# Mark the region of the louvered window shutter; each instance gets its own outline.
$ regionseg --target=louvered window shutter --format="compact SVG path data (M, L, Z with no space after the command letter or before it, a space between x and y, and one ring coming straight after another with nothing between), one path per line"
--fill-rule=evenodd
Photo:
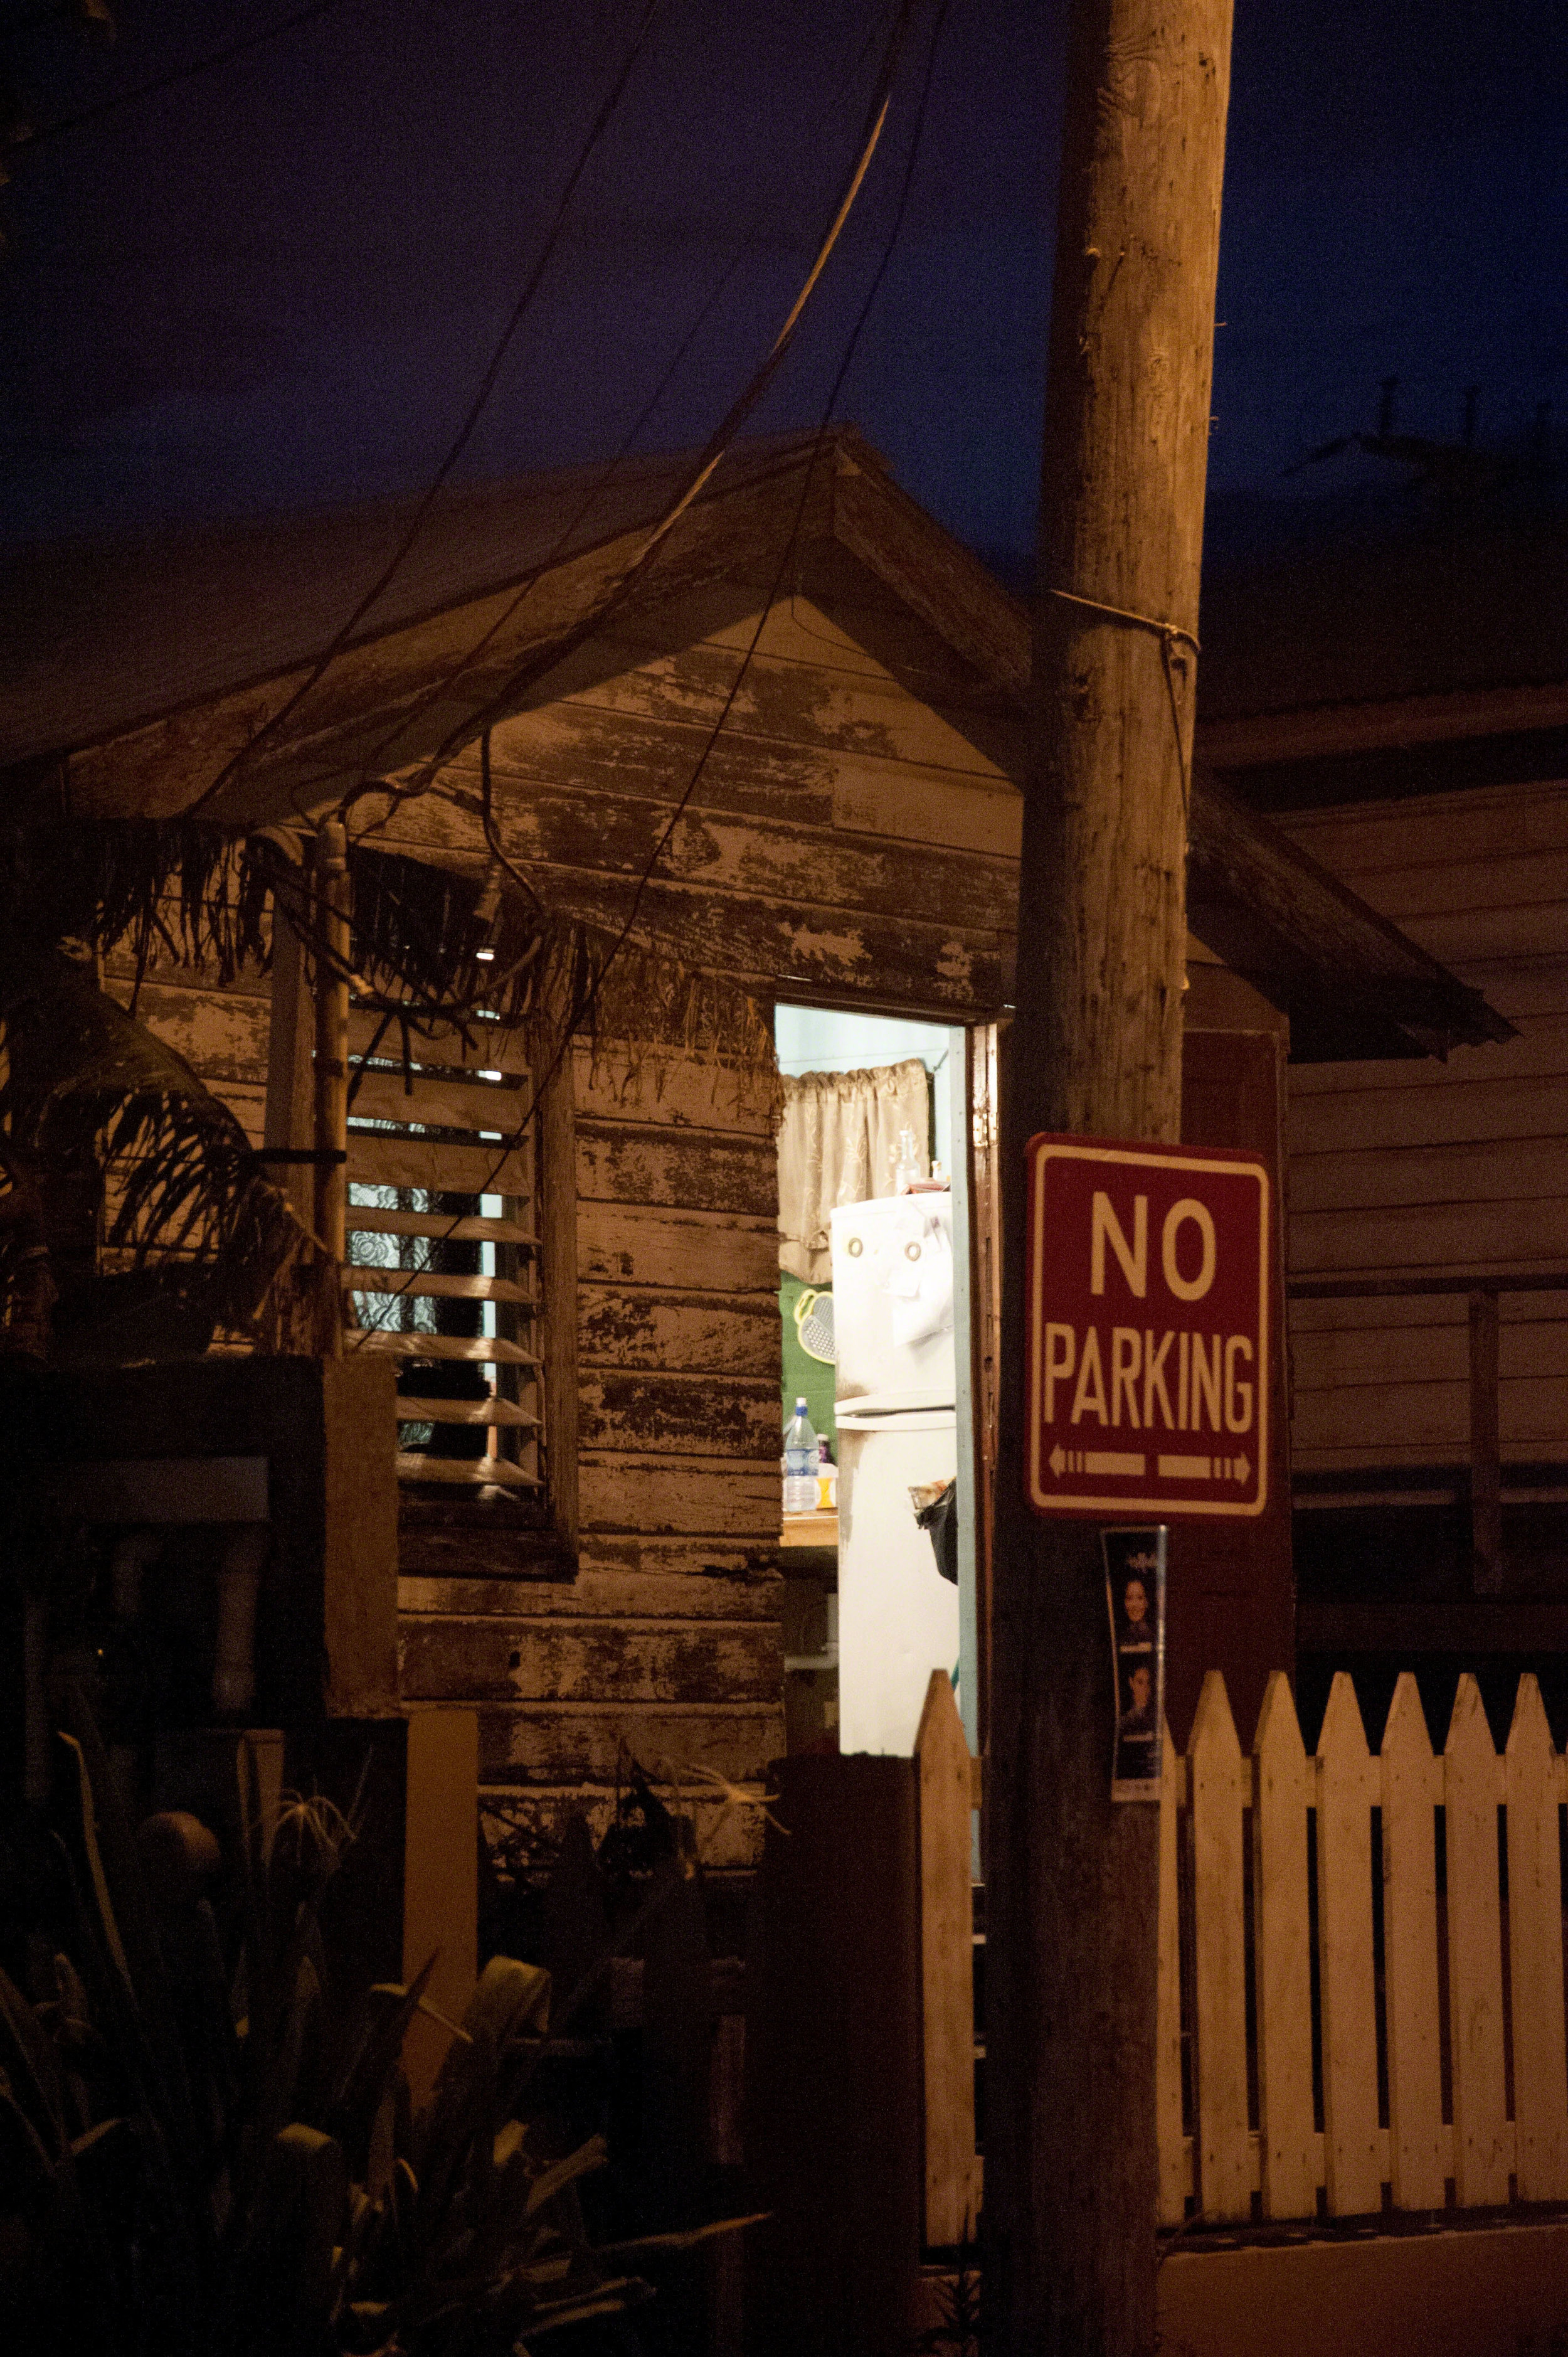
M531 1073L522 1034L489 1024L473 1027L467 1044L455 1029L430 1039L410 1031L406 1064L401 1026L357 1009L350 1015L350 1099L348 1138L349 1263L343 1273L349 1325L363 1329L362 1347L399 1361L399 1473L405 1481L542 1493L545 1480L544 1389L541 1378L537 1159Z

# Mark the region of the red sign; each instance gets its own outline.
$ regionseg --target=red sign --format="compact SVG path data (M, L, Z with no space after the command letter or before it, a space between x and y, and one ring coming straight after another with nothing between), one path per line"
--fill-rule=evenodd
M1266 1505L1268 1457L1270 1186L1266 1168L1250 1156L1038 1135L1028 1145L1026 1485L1030 1505L1040 1513L1114 1517L1258 1516Z

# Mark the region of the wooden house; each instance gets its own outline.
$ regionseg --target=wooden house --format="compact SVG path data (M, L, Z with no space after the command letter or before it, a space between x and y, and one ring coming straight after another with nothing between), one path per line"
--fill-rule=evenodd
M992 1074L1012 992L1028 612L901 491L864 441L846 432L744 446L664 529L684 477L678 460L454 493L338 648L334 639L400 545L407 513L378 509L260 525L182 548L61 564L35 587L9 700L10 784L77 816L207 809L242 829L301 823L371 780L350 815L386 845L482 877L504 856L553 904L754 994L931 1019L968 1032L975 1073ZM644 1066L534 1041L492 1041L463 1075L426 1070L445 1141L413 1132L395 1073L369 1074L361 1108L403 1129L354 1144L374 1176L467 1205L496 1247L534 1248L494 1196L536 1197L544 1297L542 1368L520 1379L543 1405L542 1453L505 1458L501 1428L433 1502L425 1480L405 1497L400 1577L403 1695L478 1705L482 1781L497 1823L541 1837L584 1806L603 1821L629 1756L690 1797L714 1861L741 1866L755 1854L756 1813L733 1804L781 1748L777 1181L770 1099L730 1061L670 1050ZM1506 1033L1481 998L1236 800L1199 778L1193 807L1187 1106L1193 1139L1257 1146L1278 1170L1285 1054L1416 1058ZM1202 1669L1223 1666L1242 1717L1294 1650L1284 1416L1277 1416L1276 1512L1225 1537L1183 1536L1172 1573L1173 1718L1189 1713ZM225 1093L254 1135L287 1142L300 1038L279 967L220 992L165 967L145 982L141 1010ZM541 1095L532 1174L499 1181L484 1149L531 1086ZM994 1178L994 1095L980 1092L977 1152ZM504 1275L469 1289L506 1307Z
M1417 1061L1367 1062L1348 1049L1290 1076L1288 1114L1298 1637L1309 1710L1337 1666L1358 1670L1373 1726L1394 1666L1422 1666L1435 1726L1459 1670L1482 1669L1498 1710L1521 1669L1540 1672L1559 1731L1568 1705L1568 520L1543 483L1527 479L1488 500L1382 501L1382 517L1339 515L1337 535L1215 576L1206 590L1198 750L1225 783L1490 1002L1515 1028L1506 1042Z

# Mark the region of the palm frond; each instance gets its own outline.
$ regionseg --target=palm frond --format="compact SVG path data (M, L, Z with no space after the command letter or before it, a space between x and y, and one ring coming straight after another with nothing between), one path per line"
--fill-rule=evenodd
M59 952L31 949L19 958L9 946L0 952L0 1019L4 1024L9 1067L0 1086L0 1115L11 1150L37 1169L72 1174L101 1191L111 1178L117 1191L104 1240L136 1271L177 1272L224 1325L248 1328L278 1270L304 1236L283 1196L263 1177L239 1121L182 1058L95 986L89 971ZM45 1198L44 1226L65 1214ZM63 1201L80 1211L81 1193L66 1189Z

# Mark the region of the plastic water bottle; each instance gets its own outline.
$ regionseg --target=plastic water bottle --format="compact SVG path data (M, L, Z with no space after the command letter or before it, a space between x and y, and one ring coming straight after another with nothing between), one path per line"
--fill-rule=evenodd
M785 1430L783 1508L786 1512L813 1512L818 1502L818 1438L808 1420L806 1398L797 1397L794 1416Z

